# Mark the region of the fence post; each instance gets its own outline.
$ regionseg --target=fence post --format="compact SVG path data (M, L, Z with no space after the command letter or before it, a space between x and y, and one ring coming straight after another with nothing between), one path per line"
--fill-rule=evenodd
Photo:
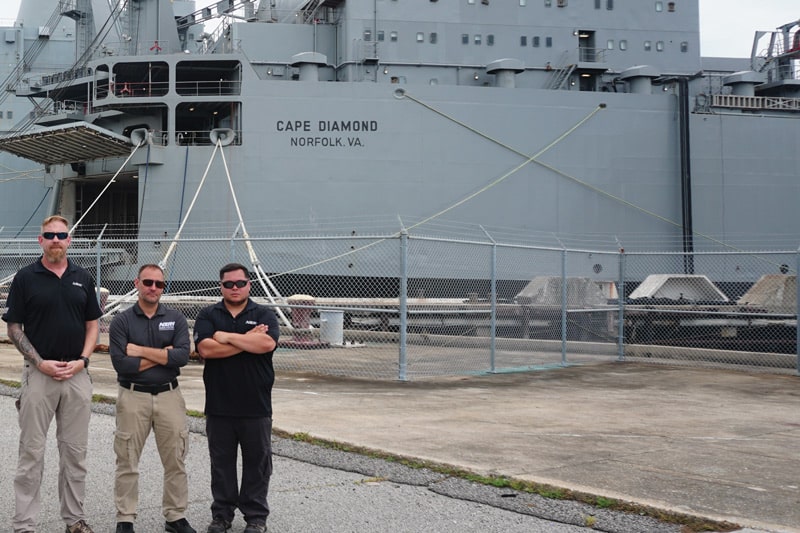
M561 362L562 366L566 366L567 338L568 325L567 320L567 299L568 295L567 286L567 252L565 248L562 248L561 257L562 255L561 266L561 338Z
M619 306L618 313L618 361L624 361L624 345L625 295L625 258L624 248L619 248L619 269L618 292L618 302Z
M798 375L800 375L800 283L797 281L800 281L800 247L796 254L796 267L795 271L796 289L796 306L795 310L796 346L795 352L796 358L796 370Z
M101 270L102 260L102 244L101 242L108 224L106 222L97 237L95 246L96 250L96 274L95 278L96 290L96 297L99 305L102 305L102 298L101 294L102 280Z
M485 235L491 242L490 265L490 373L496 373L496 328L497 296L496 292L497 278L497 244L495 240L483 226L480 226Z
M102 263L102 240L104 232L107 226L107 223L101 231L96 240L95 249L96 247L96 277L95 275L96 297L97 301L103 313L105 313L102 300L102 271L101 267ZM96 344L100 344L100 328L98 328L96 342Z
M402 229L400 233L400 252L399 307L399 362L398 369L399 373L398 378L401 381L407 381L407 299L408 277L408 234L406 229Z
M96 274L95 278L96 288L96 297L99 305L101 302L101 285L102 281L101 276L101 259L102 249L101 240L102 234L97 238L95 247L96 251Z

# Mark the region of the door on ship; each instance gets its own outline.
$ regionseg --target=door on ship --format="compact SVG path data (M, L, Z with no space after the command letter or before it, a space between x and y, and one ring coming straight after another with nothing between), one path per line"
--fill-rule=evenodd
M104 238L136 238L138 227L138 181L132 176L121 176L105 191L97 202L86 215L76 231L76 236L91 238L98 236L105 229L103 233ZM75 218L77 221L99 196L108 183L106 180L89 179L76 181L75 196Z
M578 30L579 50L579 61L593 63L598 61L598 52L595 41L595 32L588 30Z

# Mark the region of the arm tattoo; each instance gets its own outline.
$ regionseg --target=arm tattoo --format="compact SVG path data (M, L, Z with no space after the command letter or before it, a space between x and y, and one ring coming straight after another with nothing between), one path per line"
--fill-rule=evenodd
M14 345L27 361L37 367L43 360L25 334L20 324L16 323L9 323L8 328L8 334L10 339Z

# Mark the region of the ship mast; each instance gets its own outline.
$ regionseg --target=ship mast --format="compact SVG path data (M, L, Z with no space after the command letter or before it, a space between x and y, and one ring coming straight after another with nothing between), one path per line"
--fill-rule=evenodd
M128 1L122 17L124 32L126 36L127 46L126 52L131 55L166 54L179 53L182 47L178 35L171 3L167 0L141 0L137 1Z

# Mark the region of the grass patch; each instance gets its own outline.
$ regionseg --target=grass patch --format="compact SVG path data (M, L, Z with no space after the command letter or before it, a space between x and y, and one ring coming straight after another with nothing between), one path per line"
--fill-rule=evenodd
M92 402L95 403L114 405L116 404L116 398L99 394L92 394Z
M596 506L600 508L611 508L616 504L616 500L602 497L598 497L596 501Z
M360 480L356 482L356 484L360 484L379 483L383 482L388 481L388 478L382 477L368 477L370 478L365 478Z

